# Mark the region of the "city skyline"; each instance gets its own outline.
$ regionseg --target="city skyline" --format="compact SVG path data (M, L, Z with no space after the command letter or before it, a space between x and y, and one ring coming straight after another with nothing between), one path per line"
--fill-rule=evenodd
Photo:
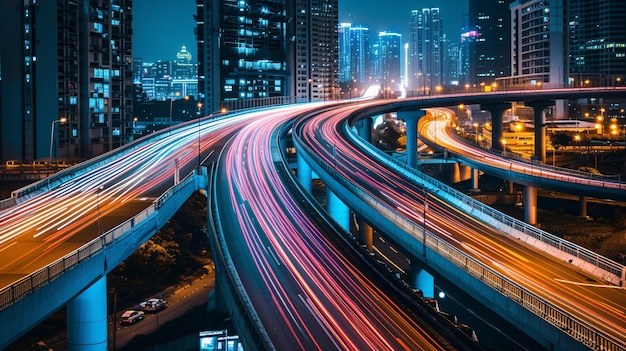
M134 41L133 55L147 62L155 62L159 60L175 60L177 53L184 44L192 55L192 61L197 63L196 44L194 29L196 25L193 16L196 10L196 4L194 0L185 1L163 0L142 0L133 2L133 32ZM408 26L411 10L432 7L437 7L441 9L444 31L452 41L457 41L461 32L462 16L468 12L468 0L450 0L443 4L434 0L422 1L418 4L404 2L392 7L386 6L378 0L339 0L339 22L348 22L368 26L374 35L381 31L396 31L403 35L403 41L408 40Z

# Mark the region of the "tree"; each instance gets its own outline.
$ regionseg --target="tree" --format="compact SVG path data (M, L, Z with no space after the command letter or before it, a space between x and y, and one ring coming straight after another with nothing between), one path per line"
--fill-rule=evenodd
M567 146L571 144L573 140L572 136L568 134L560 132L561 133L555 133L550 136L550 140L555 150L557 150L563 146Z

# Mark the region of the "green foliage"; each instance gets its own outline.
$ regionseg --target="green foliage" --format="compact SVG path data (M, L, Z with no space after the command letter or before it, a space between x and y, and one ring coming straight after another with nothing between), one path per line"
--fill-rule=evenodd
M196 192L171 219L151 238L109 274L109 286L118 292L118 305L123 306L129 306L158 291L177 283L210 262L209 245L204 228L206 228L206 197Z
M550 136L550 140L555 150L557 150L563 146L567 146L571 144L573 140L572 136L566 133L558 132L560 133L555 133Z

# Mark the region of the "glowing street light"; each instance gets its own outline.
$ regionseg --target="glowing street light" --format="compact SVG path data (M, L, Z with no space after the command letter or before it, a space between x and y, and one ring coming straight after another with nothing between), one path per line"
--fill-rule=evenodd
M48 160L50 167L52 163L53 149L54 143L53 145L54 137L55 123L64 124L67 120L67 118L63 117L59 119L52 122L51 125L50 145L49 156L49 160ZM48 189L49 187L49 177L48 179Z
M473 125L475 128L475 141L477 145L478 143L478 131L479 125L478 123L474 123Z

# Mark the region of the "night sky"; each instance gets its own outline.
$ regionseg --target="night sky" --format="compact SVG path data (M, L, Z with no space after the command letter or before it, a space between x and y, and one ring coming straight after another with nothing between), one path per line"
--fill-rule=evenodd
M196 23L193 17L196 9L195 0L134 0L133 5L134 56L141 57L144 61L169 60L176 60L176 54L184 44L188 49L192 55L193 61L196 61L194 28ZM408 38L408 23L411 10L432 7L439 7L443 18L444 30L451 40L457 42L461 31L462 17L468 10L468 0L416 0L412 1L400 0L339 0L339 22L350 22L356 24L368 25L373 36L383 30L402 32L405 42Z

